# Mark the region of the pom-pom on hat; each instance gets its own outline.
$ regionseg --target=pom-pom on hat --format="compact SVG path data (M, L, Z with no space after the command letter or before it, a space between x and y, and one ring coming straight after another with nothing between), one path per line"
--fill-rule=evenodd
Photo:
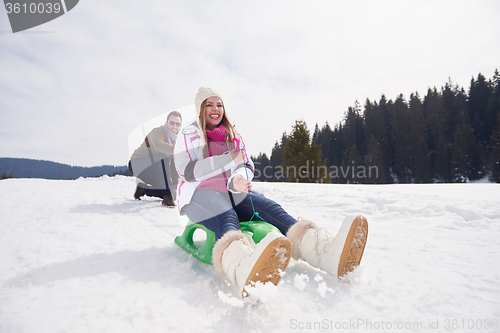
M206 87L200 87L195 97L195 105L196 119L199 119L201 108L201 104L207 99L211 97L219 97L222 101L222 98L220 94L216 90Z

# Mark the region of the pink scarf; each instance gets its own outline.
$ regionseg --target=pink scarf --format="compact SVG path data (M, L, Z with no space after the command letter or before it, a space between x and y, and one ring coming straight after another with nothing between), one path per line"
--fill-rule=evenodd
M208 156L204 156L206 157L220 155L228 151L227 137L227 133L225 128L222 124L220 126L211 131L207 131L208 145L209 149ZM219 175L209 179L202 182L198 185L197 189L208 189L215 190L221 192L227 192L227 180L231 174L229 170Z
M208 156L222 155L224 152L228 151L228 147L226 139L227 137L227 133L225 127L222 125L219 126L211 131L207 131L207 135L208 141L209 152Z

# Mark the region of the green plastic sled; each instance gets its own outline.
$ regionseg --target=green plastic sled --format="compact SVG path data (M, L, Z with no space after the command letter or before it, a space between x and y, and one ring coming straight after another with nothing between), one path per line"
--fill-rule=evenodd
M203 225L189 221L185 228L183 234L175 238L175 243L199 260L204 263L211 265L213 264L212 259L212 250L215 243L215 234ZM251 236L255 243L259 243L269 232L273 231L280 232L278 228L266 222L256 220L258 221L240 222L240 227L241 231ZM194 232L198 229L203 230L206 234L206 239L202 246L195 244L193 238Z

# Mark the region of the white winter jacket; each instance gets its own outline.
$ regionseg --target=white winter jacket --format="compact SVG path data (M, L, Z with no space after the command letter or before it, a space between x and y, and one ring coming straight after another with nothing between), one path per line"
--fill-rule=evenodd
M219 155L203 158L204 138L200 129L196 123L185 126L179 133L174 149L174 158L175 166L180 178L177 190L177 206L181 213L184 214L183 207L190 202L198 185L203 181L219 175L229 170L231 171L231 175L228 180L228 191L233 193L238 192L230 188L231 181L236 175L240 175L244 178L253 179L254 175L254 163L246 153L245 145L240 135L238 138L240 142L240 149L244 149L246 163L236 165L229 152Z

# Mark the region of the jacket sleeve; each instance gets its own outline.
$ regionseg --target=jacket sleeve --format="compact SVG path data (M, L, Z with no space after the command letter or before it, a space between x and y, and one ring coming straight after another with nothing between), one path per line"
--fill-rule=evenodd
M152 152L155 153L164 154L172 156L174 152L174 145L170 144L166 142L166 134L164 133L164 129L160 127L152 131L147 135L147 139Z
M228 185L227 189L232 193L236 193L239 191L234 190L231 186L233 179L238 175L248 180L252 181L254 176L254 169L255 167L253 162L247 154L247 150L242 138L240 136L240 148L244 150L246 163L242 163L235 166L229 179L228 180Z
M231 154L227 152L221 155L203 158L203 148L201 144L201 136L199 135L183 133L178 136L174 151L174 158L177 171L187 182L200 182L211 178L221 174L226 171L231 170L236 166L233 160Z

